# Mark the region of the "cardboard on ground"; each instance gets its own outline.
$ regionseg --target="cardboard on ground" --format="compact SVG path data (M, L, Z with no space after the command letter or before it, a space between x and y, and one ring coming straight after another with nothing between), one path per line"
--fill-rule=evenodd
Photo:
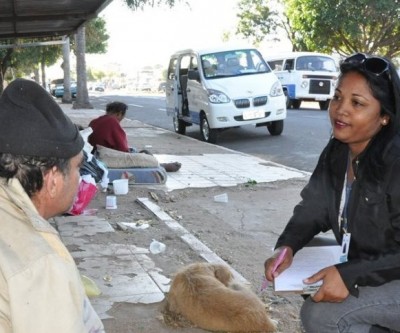
M307 285L303 283L304 279L309 277L324 268L335 264L339 263L340 257L342 253L342 248L338 245L331 246L323 246L305 247L297 252L294 257L292 265L278 276L274 281L274 289L276 293L287 292L292 292L304 294L309 294L315 292L322 282L311 285Z

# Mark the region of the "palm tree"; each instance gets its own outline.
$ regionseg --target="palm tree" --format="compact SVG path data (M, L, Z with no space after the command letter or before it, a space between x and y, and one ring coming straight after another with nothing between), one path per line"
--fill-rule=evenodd
M64 40L65 44L64 42L62 49L63 53L63 62L62 66L64 74L64 82L63 80L64 88L64 93L62 98L62 102L65 103L72 103L71 88L70 89L71 84L70 67L70 38L65 36Z
M79 27L75 35L76 45L77 79L77 95L76 100L73 104L73 109L92 109L93 107L89 101L89 96L87 87L86 64L85 54L86 50L85 25Z

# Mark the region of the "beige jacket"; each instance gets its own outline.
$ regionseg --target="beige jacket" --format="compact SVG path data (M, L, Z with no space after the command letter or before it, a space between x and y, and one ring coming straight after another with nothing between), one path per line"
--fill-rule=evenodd
M7 185L4 178L0 178L0 333L25 333L29 332L52 333L104 332L103 326L85 294L78 270L70 254L61 241L56 230L45 220L40 216L18 180L13 179Z

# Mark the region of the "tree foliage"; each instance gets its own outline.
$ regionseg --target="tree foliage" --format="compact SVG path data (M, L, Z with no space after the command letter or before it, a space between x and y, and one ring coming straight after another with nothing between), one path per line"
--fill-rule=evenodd
M8 46L4 49L0 49L0 94L3 89L3 81L6 79L11 79L14 77L28 75L33 72L38 72L38 69L41 64L48 66L54 64L61 55L61 50L59 45L38 46L26 47L27 43L35 44L48 41L48 39L42 39L19 39L1 40L0 45ZM8 47L9 45L19 45L12 48ZM35 77L36 81L39 82L39 78ZM12 68L12 73L7 71Z
M293 50L306 51L336 52L343 55L355 52L363 52L383 55L391 58L400 54L400 0L281 0L280 3L284 5L282 12L272 11L268 8L274 8L271 0L241 0L240 4L243 11L238 15L239 19L238 32L244 34L256 36L259 40L266 37L267 33L273 33L278 28L283 28L293 45Z
M106 26L106 22L102 17L98 17L88 21L85 25L86 52L86 53L93 54L102 54L107 52L108 42L109 36L107 32ZM76 42L74 38L71 38L71 46L72 50L76 53Z
M305 45L307 49L319 51L335 51L342 55L357 52L364 52L393 57L400 54L400 0L332 0L328 1L322 0L284 0L286 5L286 14L296 33L295 43Z
M171 8L178 2L182 0L124 0L127 5L132 9L135 10L139 9L143 9L148 6L152 7L156 6L165 5L169 6Z
M257 43L265 39L265 36L275 31L278 25L277 19L278 15L276 11L271 11L268 5L266 5L264 0L254 0L250 1L246 0L241 0L238 4L239 11L237 15L239 21L236 32L241 35L249 39L253 39Z
M47 66L55 64L62 54L62 49L60 45L47 46L17 47L4 49L0 49L0 94L3 89L3 83L4 79L12 79L15 77L26 76L33 72L37 74L39 66L43 69ZM105 53L107 50L107 42L109 38L106 29L106 23L104 19L100 18L96 18L86 23L86 47L87 53ZM47 38L34 39L20 38L22 39L0 41L0 45L21 44L46 42L52 40ZM42 85L45 85L45 76L42 72ZM73 37L71 39L73 42L72 48L74 49L75 46ZM39 77L34 78L39 82ZM9 74L7 78L7 70Z
M18 48L14 49L12 66L25 75L29 75L32 71L42 63L47 66L51 66L58 60L61 55L61 50L59 45L52 45L48 46L38 46L32 47ZM44 40L37 40L38 42L42 42ZM38 77L35 81L39 82Z

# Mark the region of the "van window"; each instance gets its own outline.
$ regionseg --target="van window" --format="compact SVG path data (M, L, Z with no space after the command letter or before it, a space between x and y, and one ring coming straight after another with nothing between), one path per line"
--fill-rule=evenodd
M175 78L175 72L177 64L177 58L172 58L170 61L169 65L168 70L167 76L169 80L171 80Z
M232 50L230 51L205 54L201 56L201 61L203 68L203 73L206 79L210 79L229 76L247 75L252 74L271 72L271 70L258 51L254 49L244 49L242 50Z
M311 55L313 56L304 56L298 57L296 64L296 69L299 70L323 71L336 72L336 66L334 61L332 58L321 56L315 56Z
M282 70L283 60L282 58L281 60L277 60L271 61L268 62L269 65L273 71L280 71Z

